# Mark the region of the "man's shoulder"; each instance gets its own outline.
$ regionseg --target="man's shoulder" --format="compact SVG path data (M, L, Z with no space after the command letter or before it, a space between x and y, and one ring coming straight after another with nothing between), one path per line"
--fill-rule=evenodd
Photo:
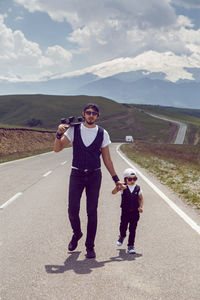
M106 132L105 131L105 130L102 126L98 125L98 131L102 133Z
M108 131L104 128L102 126L98 125L98 128L103 132L105 136L109 136L109 135Z

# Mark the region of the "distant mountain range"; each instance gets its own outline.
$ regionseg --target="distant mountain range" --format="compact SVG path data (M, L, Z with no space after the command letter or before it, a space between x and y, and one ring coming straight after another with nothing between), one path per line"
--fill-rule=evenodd
M106 97L122 103L148 104L179 107L194 108L200 108L200 90L199 73L196 74L196 80L181 80L174 83L164 79L165 74L160 72L156 73L148 73L145 70L126 72L104 78L101 78L91 73L87 73L83 75L71 77L67 77L60 79L56 79L40 82L11 83L0 81L0 95L15 94L38 94L65 95L89 95Z

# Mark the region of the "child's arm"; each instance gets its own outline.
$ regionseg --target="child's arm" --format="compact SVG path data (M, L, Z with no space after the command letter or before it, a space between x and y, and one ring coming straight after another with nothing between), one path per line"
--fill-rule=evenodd
M143 202L144 204L143 196L141 193L139 196L139 205L138 210L141 214L143 211Z
M112 191L112 194L116 194L118 191L126 189L128 187L126 185L122 184L123 185L119 185L115 187Z

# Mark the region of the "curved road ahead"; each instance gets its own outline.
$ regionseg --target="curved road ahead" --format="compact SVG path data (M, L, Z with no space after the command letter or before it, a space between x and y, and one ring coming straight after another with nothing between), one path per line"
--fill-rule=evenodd
M183 123L184 122L177 121L162 117L160 117L156 115L150 113L146 113L149 115L156 118L164 120L169 122L174 123L179 127L176 138L174 142L174 144L183 144L184 142L185 137L187 129L187 124Z
M69 147L60 153L50 153L0 165L0 186L1 190L0 207L0 300L57 300L76 299L87 300L119 300L123 299L146 300L162 299L173 300L177 299L186 300L190 299L198 300L200 293L200 216L193 210L183 204L181 200L144 171L137 166L138 178L138 184L141 185L145 201L144 210L139 222L136 239L136 255L131 255L126 253L127 238L121 248L116 246L119 231L120 211L120 194L112 195L111 191L114 185L108 171L102 165L103 179L99 202L99 217L96 241L96 250L97 258L89 260L85 258L85 249L84 244L86 233L85 195L82 200L80 213L82 222L83 237L80 241L77 250L70 254L66 248L71 237L71 230L67 216L67 200L68 184L72 155L72 151ZM122 179L122 171L131 165L129 160L124 160L116 150L117 144L112 144L110 148L117 172Z

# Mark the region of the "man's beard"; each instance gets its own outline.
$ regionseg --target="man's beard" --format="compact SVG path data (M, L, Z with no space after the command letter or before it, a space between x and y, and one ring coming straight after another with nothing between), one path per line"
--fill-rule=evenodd
M92 125L96 122L92 121L87 121L86 119L86 123L89 125Z

